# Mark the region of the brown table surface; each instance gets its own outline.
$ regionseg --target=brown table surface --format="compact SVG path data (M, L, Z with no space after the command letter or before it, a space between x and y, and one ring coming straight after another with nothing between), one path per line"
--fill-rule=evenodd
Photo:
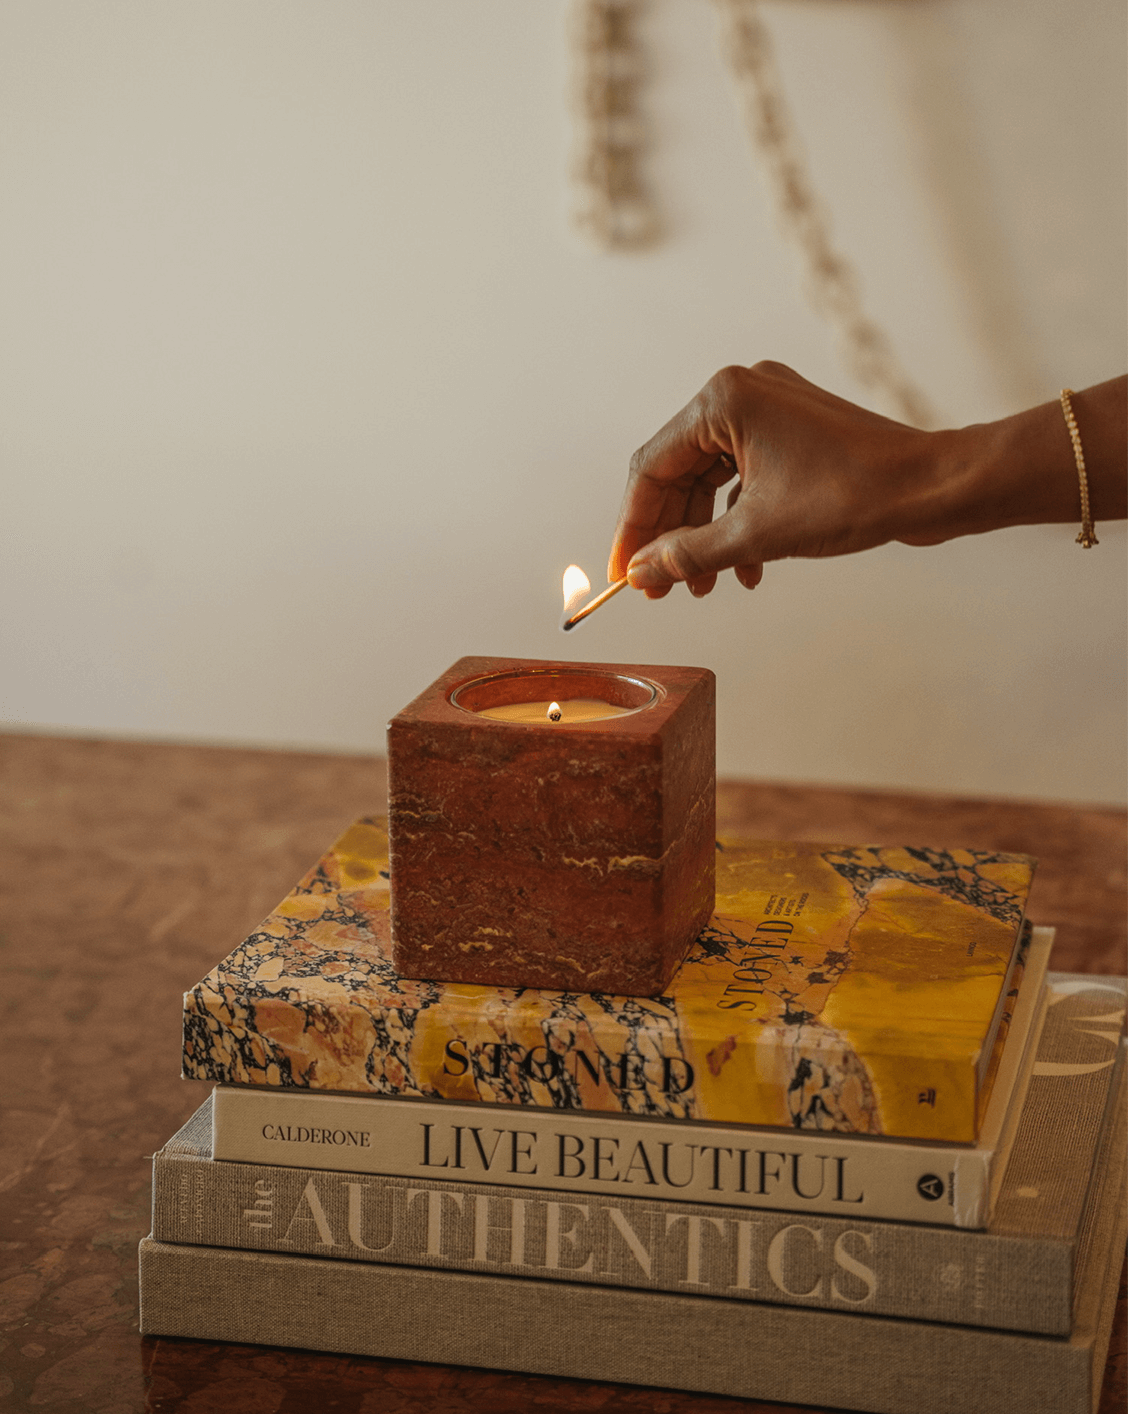
M4 1020L0 1046L5 1107L0 1138L0 1407L37 1414L130 1414L142 1410L246 1414L426 1414L572 1413L751 1414L799 1407L497 1372L138 1336L136 1243L148 1231L149 1157L202 1101L208 1086L178 1078L181 994L242 939L352 817L384 808L383 765L373 758L0 735L0 931ZM1124 972L1126 817L1114 809L854 790L728 782L718 792L720 832L772 837L984 847L1032 853L1041 859L1029 913L1059 928L1051 965L1061 971ZM1125 1410L1124 1286L1100 1407L1103 1414Z

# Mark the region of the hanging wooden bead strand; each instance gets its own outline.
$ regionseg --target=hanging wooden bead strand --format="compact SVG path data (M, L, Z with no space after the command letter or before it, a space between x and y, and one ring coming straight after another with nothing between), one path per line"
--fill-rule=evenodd
M797 248L803 266L810 303L837 333L841 357L849 372L863 385L881 397L893 414L913 426L925 428L935 425L936 418L926 396L906 372L883 329L864 311L857 275L850 261L834 248L828 215L814 187L775 60L771 36L765 24L757 0L715 0L722 19L722 47L735 81L753 150L764 171L784 236Z
M577 119L577 142L573 170L576 195L574 214L577 227L604 249L635 249L652 244L661 233L658 214L642 173L647 134L638 101L645 66L643 52L638 40L638 22L644 7L643 0L575 0L572 17L574 68L574 97Z

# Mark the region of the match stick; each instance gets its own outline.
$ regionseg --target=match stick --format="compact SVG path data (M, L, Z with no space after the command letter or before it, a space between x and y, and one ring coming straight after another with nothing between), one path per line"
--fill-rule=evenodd
M603 604L628 585L628 579L625 577L610 585L569 618L563 622L561 626L564 631L569 631Z

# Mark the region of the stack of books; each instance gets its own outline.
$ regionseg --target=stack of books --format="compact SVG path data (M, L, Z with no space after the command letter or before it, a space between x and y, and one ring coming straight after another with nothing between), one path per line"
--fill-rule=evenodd
M1053 932L1022 921L1033 861L987 852L719 842L716 913L664 996L646 999L407 981L391 967L387 909L387 837L379 820L357 821L260 927L185 998L184 1075L216 1081L212 1097L154 1158L153 1234L140 1245L143 1332L467 1365L901 1414L1091 1412L1099 1394L1125 1240L1124 980L1046 973Z

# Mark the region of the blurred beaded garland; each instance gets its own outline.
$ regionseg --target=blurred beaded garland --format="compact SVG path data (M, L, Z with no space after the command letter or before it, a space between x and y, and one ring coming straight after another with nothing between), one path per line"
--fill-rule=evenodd
M927 398L903 368L885 332L865 313L853 264L834 248L828 215L814 187L774 57L772 41L756 0L714 0L721 22L722 53L733 77L753 151L765 175L783 235L797 250L808 300L833 329L843 363L857 381L877 395L899 419L920 428L936 422ZM647 0L573 0L574 103L578 127L573 169L575 193L574 219L579 230L606 251L631 251L654 245L662 236L661 216L643 170L649 137L639 98L646 74L645 48L640 39Z

